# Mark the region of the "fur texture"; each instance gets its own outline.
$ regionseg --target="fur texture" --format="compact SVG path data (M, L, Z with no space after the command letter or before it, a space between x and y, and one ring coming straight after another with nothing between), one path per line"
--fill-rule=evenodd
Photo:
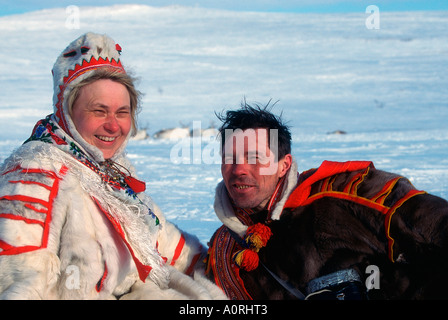
M282 208L282 213L278 219L273 219L267 223L273 234L266 247L259 251L260 261L279 277L289 282L306 294L307 285L310 280L342 269L355 268L364 282L370 274L366 274L366 268L371 265L376 265L379 269L380 288L369 290L370 299L447 299L446 287L448 283L446 272L448 265L448 202L438 197L424 193L418 193L408 198L404 197L414 189L408 180L394 174L370 168L369 170L337 174L315 182L311 186L309 195L304 204L294 208ZM259 266L256 270L250 272L240 269L239 274L249 295L254 299L296 299L277 282L263 267ZM228 201L227 195L218 187L216 197L222 197L215 202L218 216L231 217L233 210L228 212L228 207L221 205ZM265 221L268 212L262 211L252 217L254 223ZM299 186L317 170L311 170L300 175ZM396 206L389 224L385 223L387 214ZM364 199L376 199L376 204L365 205ZM233 224L224 224L229 228L235 231ZM226 217L223 222L236 221ZM392 180L388 188L384 186ZM341 194L351 195L342 198ZM332 189L327 193L322 191Z
M11 254L6 245L1 245L0 258L0 298L7 299L104 299L117 298L124 294L148 287L158 287L156 291L148 291L135 295L142 298L155 299L163 298L164 294L158 294L165 290L193 293L182 286L193 288L191 278L184 278L168 268L164 260L171 261L183 232L166 221L162 214L147 195L142 196L145 202L160 218L160 226L151 225L143 208L128 206L110 196L107 191L108 186L101 182L94 172L49 144L30 142L17 150L3 165L0 178L0 240L25 252ZM196 238L183 233L186 242L177 254L176 262L171 264L180 272L185 272L195 256L202 254L202 247ZM93 197L120 223L135 255L142 263L150 265L152 269L145 285L139 278L135 262L117 229L99 208ZM51 204L51 216L45 216L40 202L47 203L50 196L47 186L51 180L44 172L59 172L62 167L68 168L64 175L59 176L60 182ZM28 195L36 199L30 208L22 198L9 200L11 195ZM208 291L196 282L197 292L188 297L195 298ZM28 220L39 221L35 224L23 222ZM13 213L16 218L12 219L7 213ZM160 255L156 248L156 242L159 243ZM36 246L33 250L28 250L29 246ZM13 170L19 165L23 169Z

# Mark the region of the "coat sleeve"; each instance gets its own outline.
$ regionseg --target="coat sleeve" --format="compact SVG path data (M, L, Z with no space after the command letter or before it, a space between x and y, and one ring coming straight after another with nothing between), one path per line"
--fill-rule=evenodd
M157 205L153 204L152 207L153 211L159 219L161 227L160 228L157 239L157 248L159 252L168 265L188 275L192 274L195 268L196 263L206 256L206 248L202 245L197 237L179 229L176 225L167 220Z
M55 171L29 167L25 169L20 166L16 167L1 173L0 180L0 298L7 299L35 299L48 297L47 289L53 286L49 284L57 282L58 267L59 261L55 253L48 250L49 230L52 217L53 203L59 191L59 183L68 168L62 167Z

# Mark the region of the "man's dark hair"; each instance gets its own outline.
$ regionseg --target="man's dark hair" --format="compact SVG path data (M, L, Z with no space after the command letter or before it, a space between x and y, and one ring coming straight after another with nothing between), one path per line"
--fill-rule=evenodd
M233 130L240 129L242 130L264 128L269 130L272 129L277 129L278 137L278 159L282 159L287 154L291 154L291 134L288 127L281 119L281 115L277 116L270 112L275 104L271 104L270 101L264 107L257 104L249 105L244 100L241 104L241 108L237 110L230 110L224 113L216 114L219 120L221 120L223 123L219 130L221 139L221 146L224 147L225 137L225 130L229 129Z

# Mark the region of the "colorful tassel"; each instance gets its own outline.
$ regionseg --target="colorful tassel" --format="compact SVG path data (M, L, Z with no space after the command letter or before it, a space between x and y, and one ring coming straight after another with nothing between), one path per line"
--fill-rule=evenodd
M261 248L266 246L268 241L272 235L272 232L269 227L262 223L258 223L248 228L244 240L248 248L238 251L233 255L233 259L237 266L247 271L251 271L256 269L258 267L259 261L258 253Z
M258 255L256 252L249 249L242 249L244 250L240 250L233 255L233 258L236 264L241 268L247 271L251 271L256 269L258 267L259 259Z
M245 240L248 245L257 249L256 252L258 252L261 248L265 246L272 235L272 232L269 227L264 224L260 223L258 223L247 228Z

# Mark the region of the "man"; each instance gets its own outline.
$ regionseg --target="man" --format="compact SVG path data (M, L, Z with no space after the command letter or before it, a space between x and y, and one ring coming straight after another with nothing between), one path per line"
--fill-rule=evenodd
M325 161L319 168L297 174L297 165L291 154L291 135L286 125L266 108L254 107L244 104L240 110L228 111L225 116L221 116L222 170L223 181L216 187L215 212L224 225L214 233L209 245L206 274L232 299L361 299L368 298L445 298L448 230L448 203L444 200L415 189L407 179L394 174L376 170L370 161L353 161L342 163Z

